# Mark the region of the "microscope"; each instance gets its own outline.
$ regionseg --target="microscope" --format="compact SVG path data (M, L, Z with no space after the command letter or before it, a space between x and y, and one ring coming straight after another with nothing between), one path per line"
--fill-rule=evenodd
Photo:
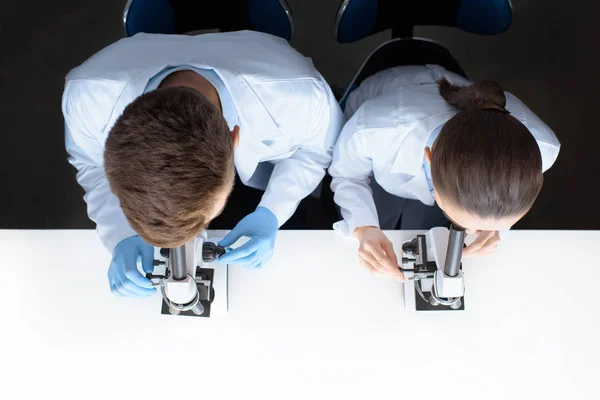
M416 311L447 310L464 310L464 280L461 262L466 233L464 229L453 224L449 228L441 227L434 228L423 235L419 235L414 239L403 244L402 270L407 280L404 287L405 307L410 310Z
M202 233L183 245L175 248L162 248L155 256L154 264L156 273L156 267L164 266L164 274L149 274L145 276L152 280L154 286L159 286L163 300L162 309L162 314L210 317L212 308L214 316L215 303L221 308L227 309L227 265L220 265L214 262L227 250L207 240L207 232Z

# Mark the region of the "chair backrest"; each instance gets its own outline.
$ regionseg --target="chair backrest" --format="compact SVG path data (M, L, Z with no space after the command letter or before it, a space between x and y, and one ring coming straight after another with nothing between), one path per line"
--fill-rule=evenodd
M172 34L176 33L175 28L175 16L173 8L168 0L127 0L123 14L123 24L126 36L132 36L138 33L149 33Z
M123 22L126 35L131 37L137 33L183 34L191 31L202 30L211 30L230 31L250 29L278 36L288 40L292 39L294 32L293 20L291 10L285 0L237 0L215 1L173 0L128 0L123 13Z
M349 43L357 41L371 35L391 28L394 37L411 37L413 28L418 25L429 25L452 26L473 34L490 35L502 33L509 27L512 20L512 6L510 0L341 0L336 19L335 33L337 40L341 43Z
M267 33L284 38L289 41L293 39L294 33L294 26L293 19L290 7L285 0L248 0L248 5L249 17L252 28L257 31Z

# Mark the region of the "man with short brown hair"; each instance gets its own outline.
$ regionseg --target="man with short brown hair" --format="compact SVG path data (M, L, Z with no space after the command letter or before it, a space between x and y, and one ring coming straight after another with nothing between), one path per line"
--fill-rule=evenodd
M112 192L119 198L121 208L130 224L143 240L156 246L171 248L183 244L207 226L210 221L221 211L232 188L235 176L234 149L239 139L239 127L230 132L218 102L213 103L201 94L202 85L196 90L183 86L171 86L167 83L178 74L184 75L191 71L174 72L166 78L158 89L144 94L128 105L113 127L105 143L104 166ZM201 76L192 72L189 76L191 85L195 80L210 85Z
M145 273L153 270L153 246L175 247L193 238L221 212L232 189L236 171L243 184L265 191L258 208L241 220L220 244L227 248L243 236L251 237L248 242L221 257L221 261L259 269L272 255L277 230L295 211L300 201L317 187L331 161L333 146L343 123L342 113L327 84L311 63L281 39L256 32L246 31L195 36L143 34L119 41L98 53L68 75L63 100L63 112L66 124L66 143L71 162L78 170L77 179L85 190L89 217L96 222L99 237L113 255L108 275L111 292L124 296L146 296L155 292L150 282L137 269L138 258Z

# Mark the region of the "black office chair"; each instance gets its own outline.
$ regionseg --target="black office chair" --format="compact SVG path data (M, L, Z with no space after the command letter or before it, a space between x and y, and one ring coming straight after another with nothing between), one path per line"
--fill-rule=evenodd
M123 24L126 36L132 36L138 33L183 34L193 31L202 30L217 30L222 32L248 29L271 34L289 40L293 39L294 27L291 11L285 0L229 0L225 1L215 0L210 1L194 0L127 0L123 14Z
M393 37L412 37L413 26L422 25L451 26L473 34L484 35L492 35L501 33L508 29L512 20L512 6L510 0L342 0L338 9L335 30L336 39L341 43L352 43L373 34L389 29L393 29Z
M366 59L341 98L340 103L344 109L347 96L366 78L382 70L397 66L435 64L465 77L467 76L458 63L446 48L440 44L428 39L413 38L413 28L418 25L433 25L452 26L471 33L486 35L499 34L508 29L512 19L512 7L509 0L342 0L339 6L335 25L335 36L339 43L351 43L385 30L391 29L392 39L380 45Z

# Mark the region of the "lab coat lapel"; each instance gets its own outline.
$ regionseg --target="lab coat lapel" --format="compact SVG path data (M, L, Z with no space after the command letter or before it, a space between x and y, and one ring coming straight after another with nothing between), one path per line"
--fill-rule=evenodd
M143 71L128 82L128 84L124 91L122 92L113 109L104 132L104 137L105 139L116 121L121 115L126 107L138 97L142 95L150 79L169 66L168 64L157 66Z
M261 160L271 157L275 152L274 148L264 142L273 141L282 135L276 123L256 93L244 79L233 71L225 69L216 70L225 83L235 104L240 122L240 143L235 152L235 161L236 169L243 183L248 184ZM264 189L263 185L259 188Z
M423 159L424 155L424 151L428 137L438 126L444 123L451 118L456 113L452 112L446 112L433 115L417 123L412 130L407 133L400 149L395 156L395 159L390 170L391 173L398 173L411 176L415 176L422 168Z

